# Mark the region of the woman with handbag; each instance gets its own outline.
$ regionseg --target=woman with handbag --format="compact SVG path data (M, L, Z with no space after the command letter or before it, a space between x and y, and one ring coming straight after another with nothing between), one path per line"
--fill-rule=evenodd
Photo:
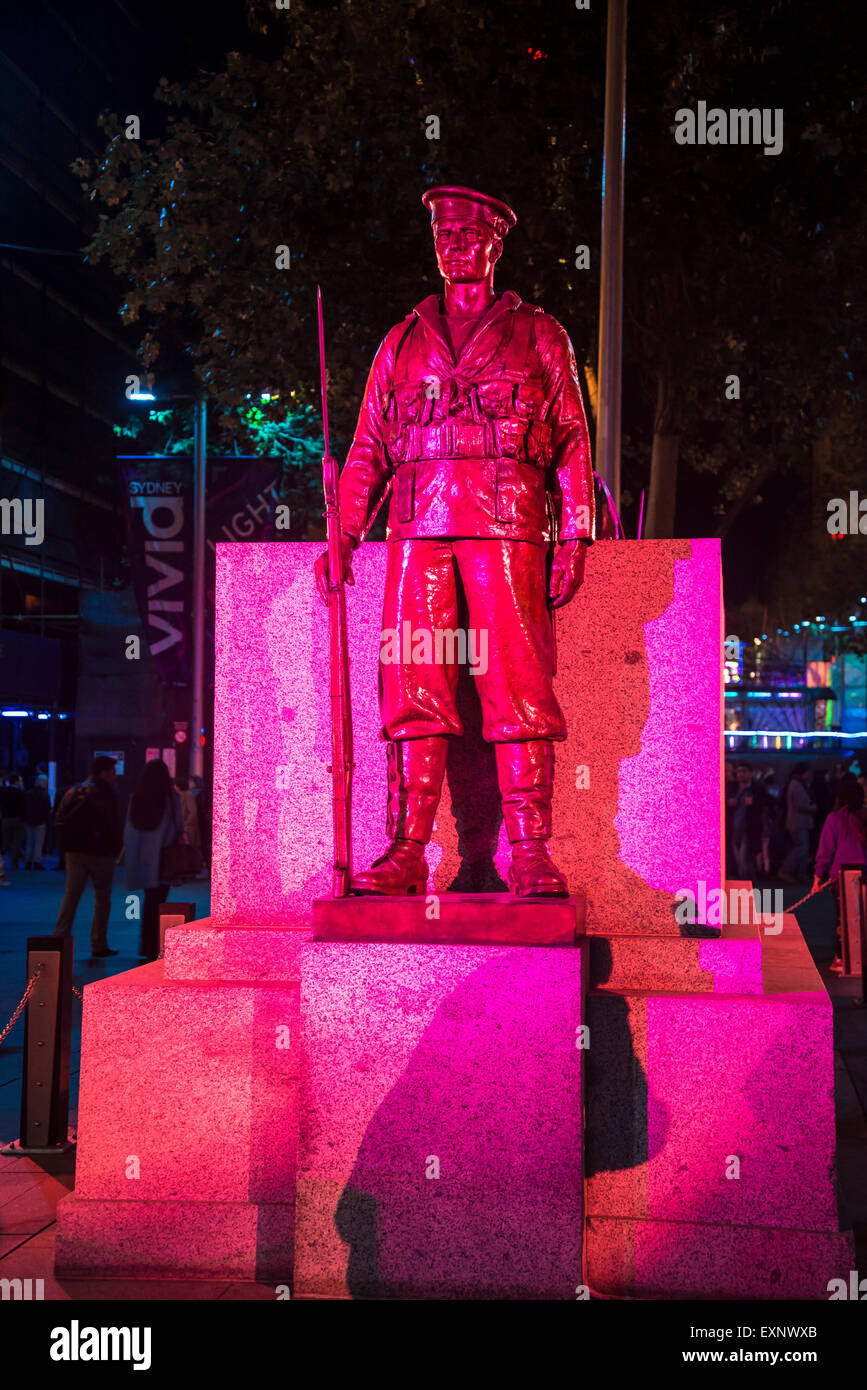
M862 878L867 870L867 822L864 811L864 792L854 774L846 773L839 780L833 809L828 816L823 827L817 852L812 892L816 893L823 882L830 877L836 915L836 955L829 968L835 973L843 973L839 871L843 867L862 866Z
M129 804L124 832L124 856L127 892L144 892L141 922L139 956L149 962L159 958L159 906L166 900L174 874L171 851L179 844L182 834L182 819L180 801L166 763L160 759L154 759L145 765Z

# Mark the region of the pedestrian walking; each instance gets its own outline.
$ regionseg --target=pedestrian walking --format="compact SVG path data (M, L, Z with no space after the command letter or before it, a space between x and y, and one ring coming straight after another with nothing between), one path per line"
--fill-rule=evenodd
M171 775L165 761L154 758L145 765L129 804L124 831L124 857L127 893L143 892L144 900L141 918L139 956L151 962L159 957L159 907L168 897L171 876L161 864L162 851L183 837L183 815L180 797L173 787Z
M199 775L192 774L189 779L189 791L195 802L197 822L199 829L199 846L202 856L203 866L210 865L212 838L212 827L209 809L209 799L205 795L203 779ZM207 878L207 869L203 867L196 877L201 878Z
M189 845L201 850L201 838L196 797L191 790L189 781L184 778L174 778L174 787L179 799L181 808L183 832Z
M34 786L24 794L24 818L26 836L24 854L24 870L42 871L44 867L42 863L42 856L46 833L51 813L51 804L48 789L48 776L41 774L36 777Z
M786 816L785 827L790 839L790 848L779 870L780 878L789 883L801 882L808 877L809 839L816 809L815 803L811 800L807 785L810 775L808 763L800 762L794 766L786 791Z
M75 783L72 773L67 771L55 792L55 798L49 825L49 851L52 842L58 853L58 861L55 867L56 871L65 872L66 868L65 857L62 847L58 841L55 824L56 814L67 792Z
M93 759L89 779L67 791L55 815L55 833L66 862L66 890L61 903L54 934L60 938L71 933L78 904L88 879L92 879L94 892L94 910L91 928L91 957L96 959L119 954L108 946L107 937L114 869L122 844L120 818L114 788L116 777L115 760L107 755L100 755Z
M758 873L757 861L762 848L762 840L764 825L764 814L770 800L761 782L754 780L752 765L742 759L735 766L736 792L727 794L732 810L731 823L734 858L738 879L754 882Z
M22 776L10 772L4 779L4 784L0 789L0 831L2 831L2 853L8 857L10 871L14 871L18 866L26 838L26 829L24 821L24 795Z

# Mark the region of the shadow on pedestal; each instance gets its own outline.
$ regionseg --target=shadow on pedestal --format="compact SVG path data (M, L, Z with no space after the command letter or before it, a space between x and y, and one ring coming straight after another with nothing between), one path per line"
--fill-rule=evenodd
M575 1043L581 1018L581 951L575 948L312 943L302 972L304 1047L295 1296L379 1299L571 1299L580 1281L582 1226L581 1125L581 1052Z

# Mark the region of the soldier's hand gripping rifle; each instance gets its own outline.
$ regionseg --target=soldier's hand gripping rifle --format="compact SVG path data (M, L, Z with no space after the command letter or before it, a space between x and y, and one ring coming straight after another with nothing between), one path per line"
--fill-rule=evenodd
M317 286L318 326L323 434L324 438L323 474L327 531L327 599L329 614L331 721L334 850L333 897L348 896L351 873L351 803L353 751L343 548L340 521L337 460L331 456L329 439L323 315L321 291Z

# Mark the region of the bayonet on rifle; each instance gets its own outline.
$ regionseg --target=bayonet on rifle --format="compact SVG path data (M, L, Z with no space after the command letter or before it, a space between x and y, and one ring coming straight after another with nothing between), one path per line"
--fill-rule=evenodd
M337 460L331 456L328 421L323 311L321 289L317 285L318 328L323 432L324 439L323 476L327 530L331 722L332 726L332 763L334 852L333 897L348 896L351 873L351 802L353 755L347 624L340 517Z

